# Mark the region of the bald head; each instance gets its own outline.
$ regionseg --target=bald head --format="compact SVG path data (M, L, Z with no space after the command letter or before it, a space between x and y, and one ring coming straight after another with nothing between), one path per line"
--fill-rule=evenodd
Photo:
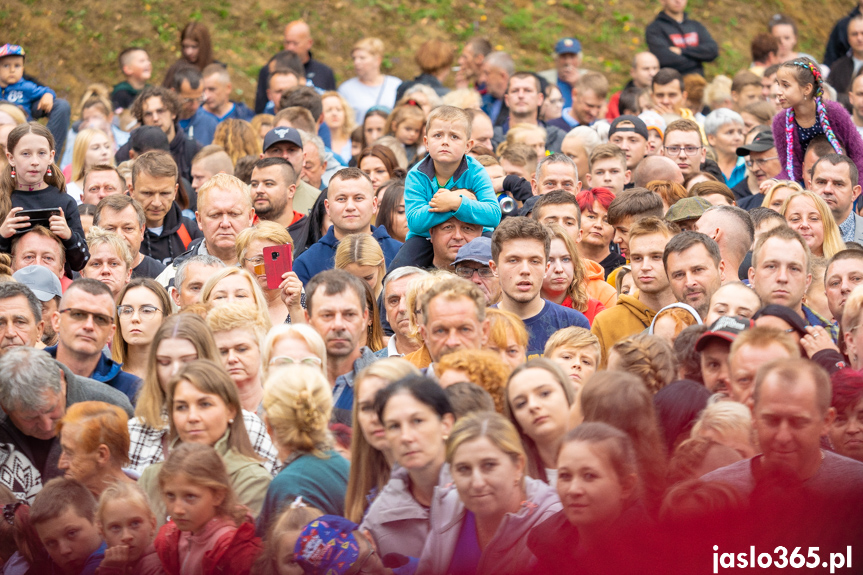
M683 185L684 180L683 175L676 163L670 159L664 156L646 156L638 165L635 171L634 178L634 187L645 187L650 182L656 180L661 180L672 181Z
M284 33L284 49L292 51L305 63L310 59L309 55L313 42L309 26L303 20L297 20L291 22L286 25Z

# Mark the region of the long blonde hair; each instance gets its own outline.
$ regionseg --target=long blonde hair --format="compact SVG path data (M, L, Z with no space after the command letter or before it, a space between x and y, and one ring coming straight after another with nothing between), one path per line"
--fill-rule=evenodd
M567 294L572 300L572 308L582 312L587 310L589 296L587 292L586 283L587 272L577 247L563 227L555 223L547 224L552 233L552 240L557 239L563 241L572 260L574 271L574 275L572 281L567 289Z
M256 279L246 270L242 268L230 266L219 269L213 273L203 286L201 292L201 302L206 303L211 303L209 300L216 285L224 278L234 275L240 275L248 280L253 297L253 301L249 304L256 308L259 317L259 321L269 330L272 326L265 296Z
M144 381L140 388L135 409L135 415L144 424L155 429L164 429L168 424L163 418L167 397L158 379L156 365L156 356L160 343L167 339L185 339L195 347L198 359L207 359L220 362L220 354L211 332L203 318L194 314L184 313L166 318L156 333L151 344Z
M803 188L796 182L788 180L779 180L769 187L769 188L765 194L761 206L762 207L770 208L774 193L779 189L784 188L789 188L795 192L799 191L803 191Z
M351 463L345 499L345 517L357 523L361 522L369 505L367 496L375 488L379 494L389 480L391 468L383 453L372 447L365 438L358 421L359 407L359 391L365 380L371 377L377 377L390 383L410 375L420 375L419 370L403 358L391 357L372 363L357 374L354 381L354 399L352 420Z
M336 98L340 101L344 115L344 123L342 127L336 131L331 128L333 131L334 135L340 136L346 140L357 126L355 116L355 112L351 106L343 96L338 91L327 91L320 96L322 101L328 98Z
M79 131L74 141L72 157L71 178L72 183L83 179L87 169L91 167L86 165L86 154L93 140L100 135L106 138L110 144L111 138L104 131L93 128L86 128ZM114 165L113 153L109 161L112 166Z
M828 259L832 258L836 253L845 249L845 244L842 238L841 232L826 202L817 194L808 190L794 192L787 197L780 209L780 213L784 218L791 201L799 197L806 197L812 201L820 215L823 227L823 242L822 246L823 258Z
M386 273L386 262L382 249L373 236L367 233L359 233L346 236L339 243L334 256L334 269L345 269L348 265L353 264L360 266L369 266L378 268L377 278L374 288L374 294L376 298L381 294L383 277Z

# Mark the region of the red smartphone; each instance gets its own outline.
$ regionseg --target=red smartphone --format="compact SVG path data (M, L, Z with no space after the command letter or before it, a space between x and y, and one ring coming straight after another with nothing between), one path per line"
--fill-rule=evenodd
M263 248L263 254L265 271L267 278L267 285L268 289L277 289L283 280L282 276L287 272L292 271L292 247L289 243L283 245Z

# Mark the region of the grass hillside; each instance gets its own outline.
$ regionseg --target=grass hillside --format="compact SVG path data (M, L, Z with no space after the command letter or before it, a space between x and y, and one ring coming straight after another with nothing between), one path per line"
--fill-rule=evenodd
M366 34L382 38L387 48L385 63L388 72L407 79L416 75L413 53L426 38L437 36L461 44L474 34L484 35L500 48L513 54L521 68L538 70L552 67L551 49L558 38L571 35L580 39L585 51L585 67L605 72L615 86L623 84L632 54L645 48L644 30L659 9L659 2L628 0L348 0L69 0L6 0L0 4L0 41L22 44L27 52L27 71L54 88L61 96L69 98L74 108L86 85L97 80L111 85L121 80L115 58L125 46L142 46L150 52L154 65L154 81L160 81L165 69L179 56L179 31L189 19L207 23L213 36L216 59L228 64L234 78L235 98L252 105L257 74L261 65L280 48L284 23L300 17L310 23L315 39L314 56L334 67L339 82L351 77L350 46ZM852 0L763 0L754 3L737 0L689 0L689 13L704 23L721 46L720 60L707 68L708 78L718 73L732 73L748 64L750 37L764 29L771 14L785 12L797 20L800 30L798 49L820 58L833 23L851 9Z

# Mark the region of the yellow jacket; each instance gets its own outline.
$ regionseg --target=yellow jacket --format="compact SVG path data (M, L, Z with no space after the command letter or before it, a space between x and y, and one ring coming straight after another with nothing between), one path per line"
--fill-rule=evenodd
M595 317L591 328L592 333L599 339L602 355L599 368L604 370L607 365L608 352L615 343L625 338L636 334L649 328L656 313L634 297L622 293L618 298L616 305L601 312Z

